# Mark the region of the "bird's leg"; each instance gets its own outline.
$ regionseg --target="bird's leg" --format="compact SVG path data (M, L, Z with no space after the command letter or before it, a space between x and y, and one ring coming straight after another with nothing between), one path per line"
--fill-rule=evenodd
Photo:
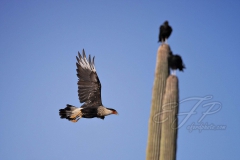
M80 119L74 119L76 120L70 120L70 121L75 123Z
M166 45L167 43L168 45L167 41L167 37L165 40Z
M174 68L172 71L172 75L176 75L176 70Z

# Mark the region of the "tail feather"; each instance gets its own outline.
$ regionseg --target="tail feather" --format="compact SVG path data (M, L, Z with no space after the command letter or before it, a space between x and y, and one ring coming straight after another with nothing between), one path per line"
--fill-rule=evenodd
M81 109L83 108L78 108L74 106L67 104L67 107L63 109L60 109L59 112L60 118L64 119L65 118L72 122L77 122L82 116L82 115Z

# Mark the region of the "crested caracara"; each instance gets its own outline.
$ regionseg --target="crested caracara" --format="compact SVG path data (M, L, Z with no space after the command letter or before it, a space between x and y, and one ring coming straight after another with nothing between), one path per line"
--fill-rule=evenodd
M77 63L76 62L77 70L76 68L78 79L78 95L80 102L80 103L84 103L80 108L67 104L66 108L62 109L59 110L59 112L60 118L64 118L70 120L68 121L76 122L81 118L92 118L96 117L102 119L104 119L106 115L114 114L118 114L118 113L115 109L109 108L104 107L102 103L101 96L101 84L96 71L94 63L94 56L92 60L91 61L91 57L89 54L89 59L87 60L85 53L84 49L82 55L78 52Z
M159 31L159 38L158 42L166 43L165 42L167 43L167 39L168 39L172 32L172 28L171 27L168 23L168 21L166 21L160 26Z

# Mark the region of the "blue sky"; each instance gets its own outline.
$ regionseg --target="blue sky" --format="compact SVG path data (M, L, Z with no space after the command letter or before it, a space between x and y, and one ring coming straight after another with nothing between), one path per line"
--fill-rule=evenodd
M152 90L156 60L156 53L159 46L158 39L159 26L167 19L174 30L168 41L173 52L181 55L187 68L183 73L176 73L179 79L180 99L179 121L184 123L179 129L177 155L177 159L216 159L220 160L235 159L239 154L238 145L240 141L238 137L240 133L239 124L240 120L239 115L239 70L240 1L233 1L150 1L104 1L14 1L0 0L0 7L0 108L0 158L8 160L25 159L48 160L57 159L62 160L75 158L94 160L98 159L121 160L145 159ZM80 106L77 93L76 61L75 56L84 48L86 53L96 57L95 62L97 71L102 84L102 98L104 106L116 109L120 116L111 115L102 120L98 119L82 119L76 124L59 118L58 110L68 104ZM225 130L189 130L191 126L201 125L224 126ZM202 101L196 108L196 102L209 95L209 100ZM195 113L187 118L188 113L193 109Z

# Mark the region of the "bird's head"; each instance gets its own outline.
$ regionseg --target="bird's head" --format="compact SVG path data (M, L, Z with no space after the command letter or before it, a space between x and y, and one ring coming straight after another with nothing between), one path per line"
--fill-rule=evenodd
M118 115L118 112L114 109L110 108L106 108L112 111L112 114L114 114Z
M163 23L166 25L168 25L168 21L167 20Z

